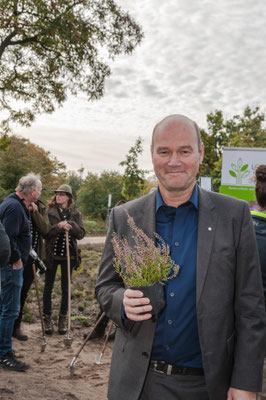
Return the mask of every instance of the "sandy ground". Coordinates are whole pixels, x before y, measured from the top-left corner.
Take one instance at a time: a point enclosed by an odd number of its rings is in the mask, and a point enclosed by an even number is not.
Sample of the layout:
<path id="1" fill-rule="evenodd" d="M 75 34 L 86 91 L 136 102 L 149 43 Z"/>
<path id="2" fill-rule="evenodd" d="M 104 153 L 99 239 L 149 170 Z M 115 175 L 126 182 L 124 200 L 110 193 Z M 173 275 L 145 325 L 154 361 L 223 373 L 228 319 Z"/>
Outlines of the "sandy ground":
<path id="1" fill-rule="evenodd" d="M 38 399 L 75 400 L 102 400 L 106 399 L 108 378 L 112 348 L 113 342 L 109 342 L 103 356 L 101 364 L 96 364 L 94 360 L 98 360 L 102 350 L 103 340 L 95 340 L 89 341 L 81 352 L 75 365 L 73 378 L 71 376 L 69 367 L 72 360 L 83 341 L 83 333 L 88 332 L 86 328 L 70 333 L 73 340 L 71 348 L 67 348 L 64 343 L 64 336 L 60 335 L 56 332 L 51 336 L 47 336 L 47 342 L 44 352 L 40 352 L 43 342 L 40 324 L 29 324 L 23 323 L 23 329 L 29 336 L 28 342 L 23 342 L 13 339 L 13 347 L 19 359 L 29 364 L 31 368 L 26 372 L 12 372 L 4 369 L 0 369 L 0 400 L 34 400 Z"/>
<path id="2" fill-rule="evenodd" d="M 43 340 L 35 289 L 33 284 L 27 300 L 27 304 L 31 317 L 31 321 L 22 323 L 23 330 L 28 336 L 30 340 L 23 342 L 13 339 L 13 347 L 19 359 L 29 364 L 30 368 L 25 372 L 13 372 L 0 368 L 0 400 L 41 400 L 45 399 L 66 400 L 105 400 L 107 396 L 107 386 L 113 342 L 108 342 L 101 364 L 96 364 L 102 350 L 104 340 L 96 340 L 88 341 L 79 356 L 75 365 L 74 376 L 70 376 L 70 364 L 83 342 L 83 334 L 90 332 L 95 323 L 99 310 L 98 304 L 94 297 L 94 289 L 103 245 L 105 238 L 86 238 L 82 244 L 82 268 L 74 276 L 72 280 L 72 295 L 71 316 L 74 318 L 71 323 L 71 336 L 73 340 L 71 347 L 67 348 L 64 342 L 65 337 L 57 333 L 57 326 L 55 321 L 55 334 L 46 337 L 47 341 L 44 352 L 41 352 Z M 60 299 L 60 277 L 57 277 L 53 293 L 53 313 L 56 322 Z M 38 280 L 39 290 L 43 289 L 44 275 Z M 83 323 L 80 317 L 84 317 L 87 321 L 87 325 Z"/>

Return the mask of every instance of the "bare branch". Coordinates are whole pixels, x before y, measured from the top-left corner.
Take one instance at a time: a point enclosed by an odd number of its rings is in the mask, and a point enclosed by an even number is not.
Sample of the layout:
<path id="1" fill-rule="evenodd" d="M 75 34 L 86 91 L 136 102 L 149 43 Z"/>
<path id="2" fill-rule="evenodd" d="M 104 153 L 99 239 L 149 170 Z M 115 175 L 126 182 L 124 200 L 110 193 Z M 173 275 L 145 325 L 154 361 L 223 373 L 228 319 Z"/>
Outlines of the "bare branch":
<path id="1" fill-rule="evenodd" d="M 12 38 L 16 36 L 17 32 L 16 30 L 12 32 L 1 42 L 0 47 L 0 60 L 6 48 L 7 47 L 9 46 L 12 39 Z"/>

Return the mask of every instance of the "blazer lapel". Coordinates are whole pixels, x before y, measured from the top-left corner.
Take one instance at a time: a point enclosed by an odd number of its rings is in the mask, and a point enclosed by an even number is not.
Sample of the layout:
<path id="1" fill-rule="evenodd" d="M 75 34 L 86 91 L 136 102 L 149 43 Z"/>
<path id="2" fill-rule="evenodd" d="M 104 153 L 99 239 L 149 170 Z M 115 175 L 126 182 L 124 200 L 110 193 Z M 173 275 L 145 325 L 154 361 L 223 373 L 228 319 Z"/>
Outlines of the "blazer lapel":
<path id="1" fill-rule="evenodd" d="M 139 208 L 139 204 L 138 207 L 135 213 L 135 221 L 136 225 L 142 229 L 148 236 L 154 240 L 155 240 L 155 236 L 154 234 L 156 230 L 156 217 L 155 213 L 156 203 L 156 193 L 155 191 L 150 194 L 148 194 L 145 200 L 142 204 L 141 211 Z"/>
<path id="2" fill-rule="evenodd" d="M 211 253 L 216 229 L 217 219 L 217 214 L 209 192 L 199 188 L 199 205 L 198 228 L 197 251 L 197 281 L 196 285 L 197 305 L 198 305 L 204 284 L 206 277 L 210 260 Z"/>

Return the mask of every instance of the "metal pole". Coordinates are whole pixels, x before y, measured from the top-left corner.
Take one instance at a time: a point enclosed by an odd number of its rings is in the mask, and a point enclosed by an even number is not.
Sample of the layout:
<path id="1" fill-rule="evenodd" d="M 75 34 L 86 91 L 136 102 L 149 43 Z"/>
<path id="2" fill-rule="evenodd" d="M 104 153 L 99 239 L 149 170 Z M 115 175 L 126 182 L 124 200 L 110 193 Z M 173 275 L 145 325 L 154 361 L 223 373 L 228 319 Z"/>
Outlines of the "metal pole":
<path id="1" fill-rule="evenodd" d="M 46 345 L 46 338 L 45 334 L 43 318 L 42 313 L 40 301 L 38 286 L 37 281 L 36 270 L 35 263 L 34 261 L 32 265 L 33 271 L 34 279 L 36 294 L 39 309 L 39 313 L 41 322 L 43 341 L 43 343 L 41 347 L 41 352 L 44 352 Z"/>

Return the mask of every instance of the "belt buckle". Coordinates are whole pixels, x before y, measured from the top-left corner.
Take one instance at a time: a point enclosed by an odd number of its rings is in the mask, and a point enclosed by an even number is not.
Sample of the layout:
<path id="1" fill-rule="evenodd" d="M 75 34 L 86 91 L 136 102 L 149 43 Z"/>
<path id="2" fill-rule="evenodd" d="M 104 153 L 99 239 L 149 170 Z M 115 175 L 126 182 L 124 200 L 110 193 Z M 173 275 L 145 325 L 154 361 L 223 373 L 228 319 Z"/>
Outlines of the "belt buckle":
<path id="1" fill-rule="evenodd" d="M 155 361 L 154 364 L 154 369 L 155 371 L 160 373 L 163 374 L 164 374 L 164 371 L 159 369 L 157 368 L 159 368 L 158 361 Z"/>

